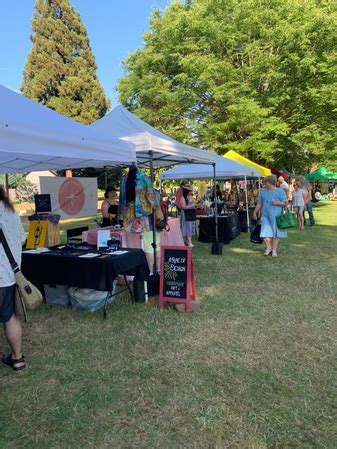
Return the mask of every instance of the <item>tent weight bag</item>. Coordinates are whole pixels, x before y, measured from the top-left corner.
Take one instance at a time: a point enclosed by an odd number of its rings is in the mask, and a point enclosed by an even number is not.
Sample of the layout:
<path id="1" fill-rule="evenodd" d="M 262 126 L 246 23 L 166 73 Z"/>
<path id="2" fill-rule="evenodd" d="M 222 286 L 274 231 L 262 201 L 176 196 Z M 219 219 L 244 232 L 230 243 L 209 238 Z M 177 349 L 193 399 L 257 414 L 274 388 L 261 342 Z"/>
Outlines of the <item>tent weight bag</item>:
<path id="1" fill-rule="evenodd" d="M 212 244 L 211 254 L 212 253 L 214 255 L 222 255 L 223 251 L 223 243 L 216 242 Z"/>

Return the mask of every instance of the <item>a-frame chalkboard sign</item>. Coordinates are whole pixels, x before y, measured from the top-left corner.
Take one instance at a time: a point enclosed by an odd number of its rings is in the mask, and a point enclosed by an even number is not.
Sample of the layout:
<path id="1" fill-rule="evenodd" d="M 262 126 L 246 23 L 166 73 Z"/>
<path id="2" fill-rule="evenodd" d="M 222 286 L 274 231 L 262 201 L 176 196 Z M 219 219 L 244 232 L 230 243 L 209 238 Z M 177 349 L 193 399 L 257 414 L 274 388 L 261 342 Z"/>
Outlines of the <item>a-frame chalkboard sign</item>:
<path id="1" fill-rule="evenodd" d="M 185 303 L 185 311 L 190 313 L 190 299 L 195 300 L 195 288 L 192 255 L 192 247 L 177 247 L 163 246 L 161 249 L 161 268 L 160 277 L 159 310 L 163 310 L 164 302 Z"/>

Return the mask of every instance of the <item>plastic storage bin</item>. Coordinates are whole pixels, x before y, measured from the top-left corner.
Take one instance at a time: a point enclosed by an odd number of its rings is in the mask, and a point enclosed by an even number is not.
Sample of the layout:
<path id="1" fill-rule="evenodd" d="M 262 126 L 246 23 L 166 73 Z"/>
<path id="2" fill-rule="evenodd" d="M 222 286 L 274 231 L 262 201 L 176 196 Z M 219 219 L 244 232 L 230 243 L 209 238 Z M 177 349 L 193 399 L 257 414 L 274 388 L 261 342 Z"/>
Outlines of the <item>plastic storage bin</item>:
<path id="1" fill-rule="evenodd" d="M 44 285 L 44 287 L 46 302 L 48 305 L 60 307 L 70 307 L 70 297 L 68 291 L 69 287 L 68 286 L 58 285 Z"/>

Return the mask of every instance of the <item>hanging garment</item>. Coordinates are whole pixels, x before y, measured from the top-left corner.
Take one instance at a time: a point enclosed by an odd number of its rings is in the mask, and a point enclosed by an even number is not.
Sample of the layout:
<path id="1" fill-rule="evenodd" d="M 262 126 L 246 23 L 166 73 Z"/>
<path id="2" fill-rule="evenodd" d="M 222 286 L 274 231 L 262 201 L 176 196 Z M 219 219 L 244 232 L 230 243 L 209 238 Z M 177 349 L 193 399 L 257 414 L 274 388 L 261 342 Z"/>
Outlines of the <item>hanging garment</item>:
<path id="1" fill-rule="evenodd" d="M 151 181 L 146 174 L 137 169 L 135 184 L 135 200 L 127 203 L 127 185 L 128 175 L 122 177 L 121 185 L 120 206 L 121 217 L 123 220 L 125 230 L 137 233 L 150 230 L 149 216 L 152 214 L 153 209 L 156 210 L 160 207 L 160 198 L 159 201 L 151 182 Z"/>

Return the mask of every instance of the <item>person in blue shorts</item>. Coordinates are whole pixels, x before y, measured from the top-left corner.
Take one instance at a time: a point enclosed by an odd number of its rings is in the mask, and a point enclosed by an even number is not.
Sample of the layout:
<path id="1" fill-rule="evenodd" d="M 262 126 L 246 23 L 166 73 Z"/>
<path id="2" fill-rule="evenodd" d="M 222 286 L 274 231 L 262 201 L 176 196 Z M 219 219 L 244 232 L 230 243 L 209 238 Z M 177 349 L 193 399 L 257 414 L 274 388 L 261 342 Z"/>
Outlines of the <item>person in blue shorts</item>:
<path id="1" fill-rule="evenodd" d="M 276 217 L 283 213 L 283 209 L 287 204 L 287 197 L 285 192 L 282 188 L 277 188 L 277 179 L 273 176 L 267 176 L 264 180 L 265 186 L 259 197 L 258 202 L 253 214 L 253 219 L 257 219 L 258 212 L 262 209 L 262 220 L 260 236 L 264 239 L 266 246 L 265 256 L 272 255 L 273 257 L 277 257 L 277 252 L 280 238 L 287 238 L 287 231 L 277 227 L 276 221 Z"/>
<path id="2" fill-rule="evenodd" d="M 22 353 L 22 329 L 21 324 L 15 313 L 15 301 L 16 281 L 13 270 L 7 257 L 2 244 L 0 242 L 0 323 L 3 323 L 5 336 L 12 352 L 5 353 L 2 357 L 2 362 L 17 371 L 24 369 L 26 365 L 24 357 Z M 0 225 L 8 245 L 16 262 L 20 267 L 21 261 L 22 245 L 26 239 L 25 233 L 19 217 L 10 201 L 4 188 L 0 184 Z"/>

